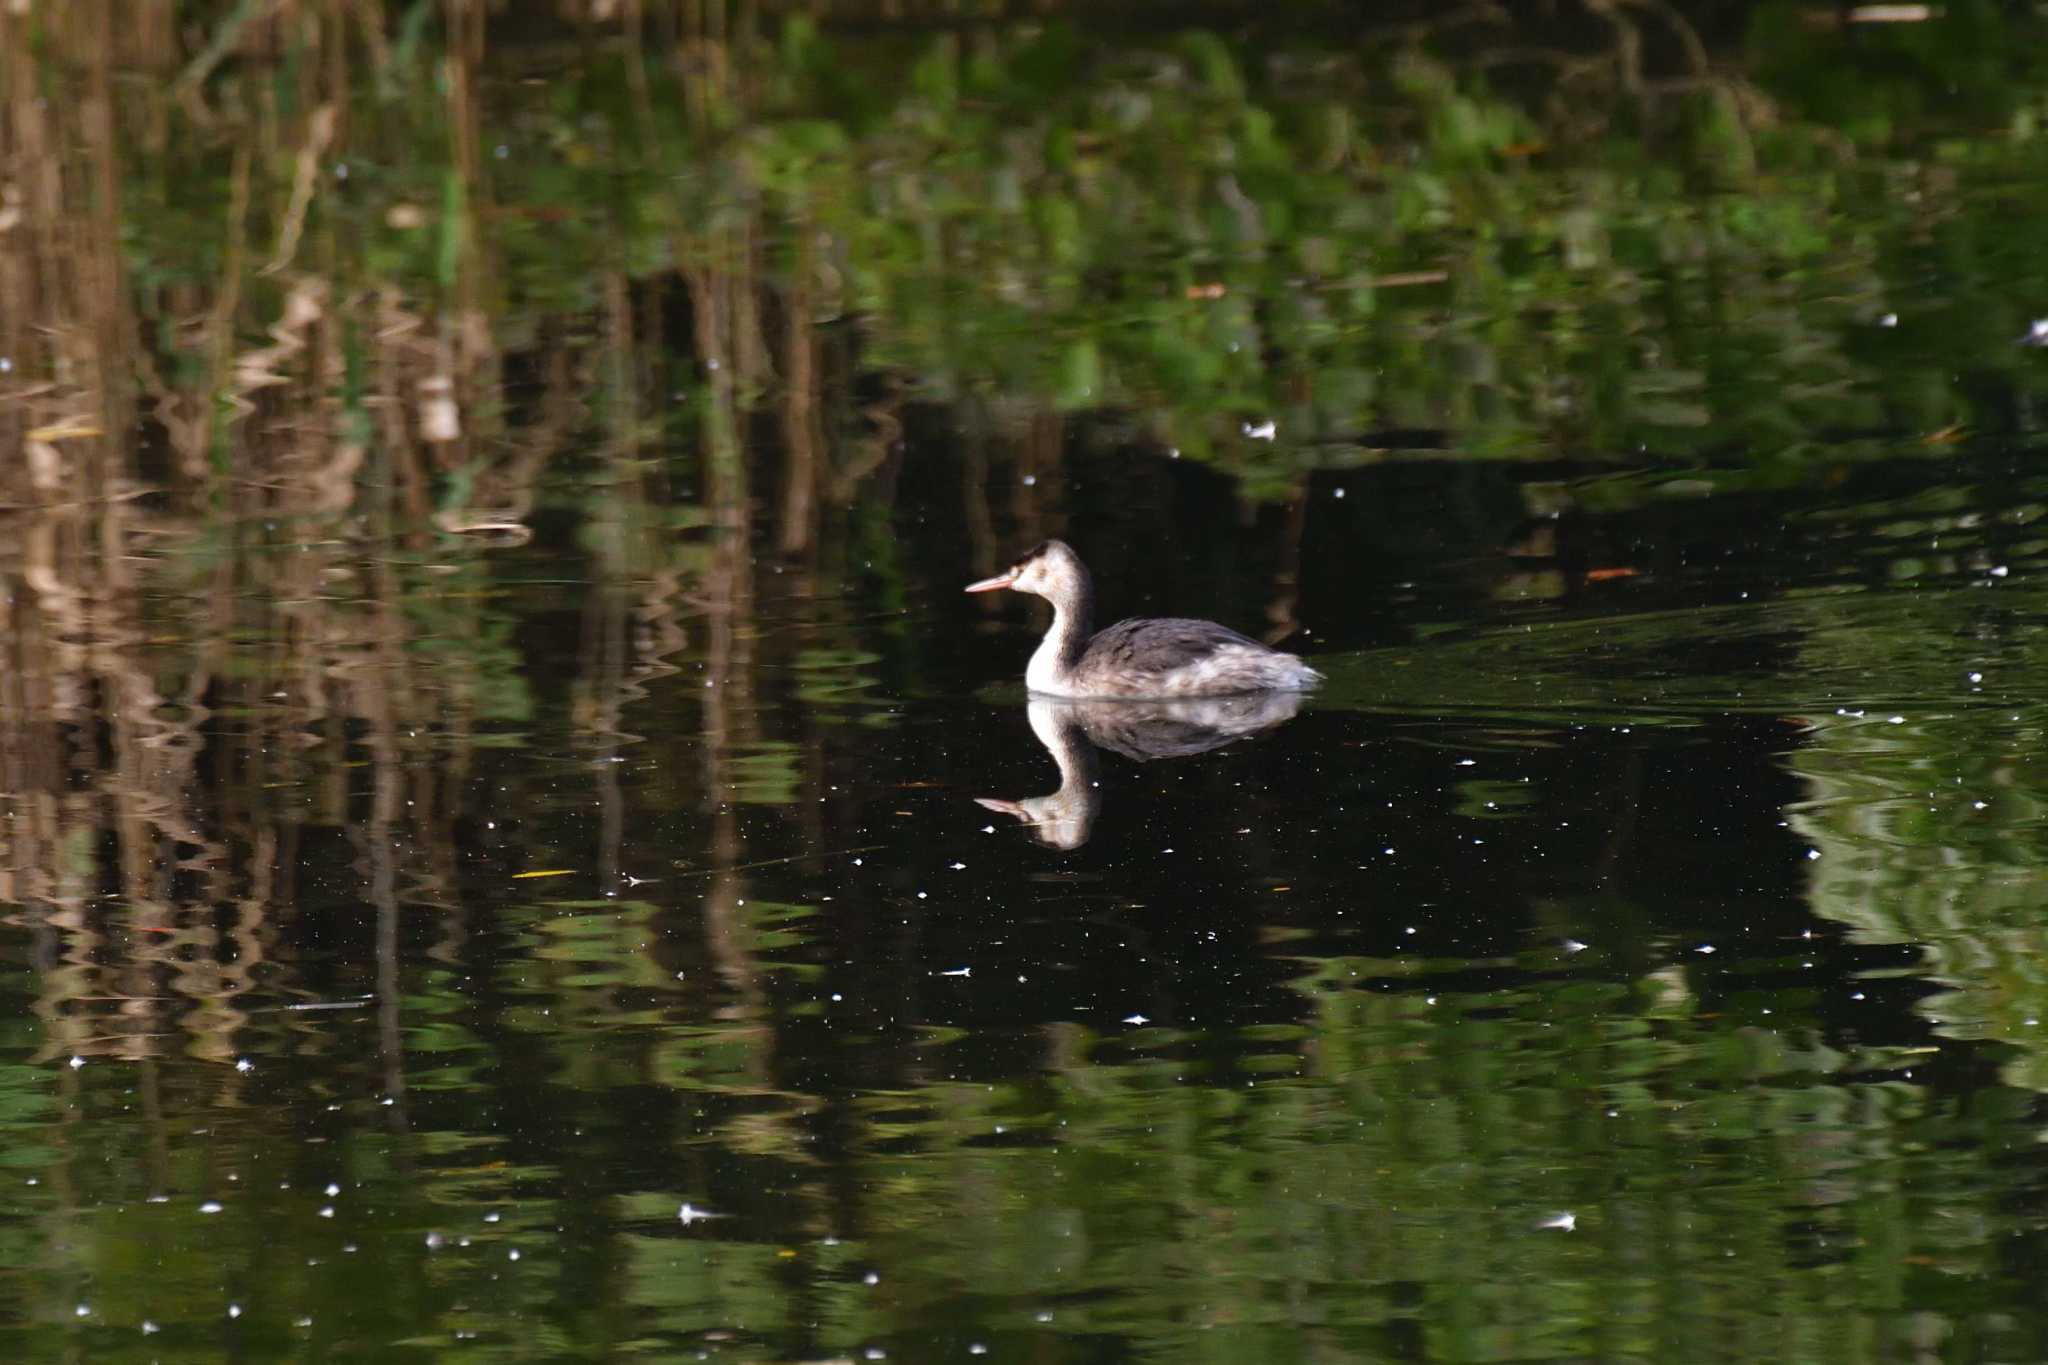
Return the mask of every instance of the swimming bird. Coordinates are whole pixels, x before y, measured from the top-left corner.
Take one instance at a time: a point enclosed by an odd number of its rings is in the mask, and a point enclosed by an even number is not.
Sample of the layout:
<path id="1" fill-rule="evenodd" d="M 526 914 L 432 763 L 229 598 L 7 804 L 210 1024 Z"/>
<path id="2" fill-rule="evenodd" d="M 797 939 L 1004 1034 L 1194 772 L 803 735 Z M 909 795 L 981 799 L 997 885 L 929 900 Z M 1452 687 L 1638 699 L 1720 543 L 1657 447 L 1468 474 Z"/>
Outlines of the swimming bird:
<path id="1" fill-rule="evenodd" d="M 1158 699 L 1276 690 L 1303 691 L 1317 683 L 1322 676 L 1293 655 L 1276 651 L 1216 623 L 1186 618 L 1132 618 L 1091 635 L 1094 597 L 1091 578 L 1077 554 L 1061 540 L 1048 540 L 1030 550 L 1002 574 L 967 585 L 967 593 L 1009 589 L 1041 596 L 1053 604 L 1053 621 L 1027 668 L 1025 680 L 1031 692 L 1058 697 Z"/>

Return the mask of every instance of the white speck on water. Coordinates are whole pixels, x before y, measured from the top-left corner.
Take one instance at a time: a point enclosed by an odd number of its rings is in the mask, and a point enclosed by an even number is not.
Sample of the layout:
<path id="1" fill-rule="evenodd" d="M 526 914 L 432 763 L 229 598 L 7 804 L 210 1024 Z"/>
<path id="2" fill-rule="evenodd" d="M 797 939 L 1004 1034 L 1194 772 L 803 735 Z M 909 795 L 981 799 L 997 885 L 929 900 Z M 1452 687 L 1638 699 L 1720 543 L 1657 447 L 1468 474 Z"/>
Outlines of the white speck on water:
<path id="1" fill-rule="evenodd" d="M 857 857 L 852 860 L 854 866 L 864 866 L 864 859 Z"/>
<path id="2" fill-rule="evenodd" d="M 1041 1310 L 1034 1314 L 1034 1321 L 1041 1324 L 1046 1324 L 1052 1322 L 1053 1318 L 1053 1313 L 1049 1310 Z"/>
<path id="3" fill-rule="evenodd" d="M 865 1359 L 875 1361 L 887 1359 L 886 1352 L 880 1347 L 867 1347 L 863 1354 Z"/>
<path id="4" fill-rule="evenodd" d="M 1698 946 L 1695 950 L 1698 954 L 1711 955 L 1717 951 L 1714 945 L 1708 944 L 1704 944 Z"/>
<path id="5" fill-rule="evenodd" d="M 318 1211 L 318 1216 L 325 1219 L 331 1219 L 335 1217 L 336 1211 L 333 1205 L 324 1205 Z"/>
<path id="6" fill-rule="evenodd" d="M 297 1318 L 294 1325 L 299 1328 L 310 1328 L 313 1324 L 313 1318 L 310 1315 Z"/>
<path id="7" fill-rule="evenodd" d="M 218 1201 L 209 1200 L 202 1203 L 199 1207 L 199 1211 L 203 1214 L 215 1214 L 223 1211 L 224 1205 Z"/>
<path id="8" fill-rule="evenodd" d="M 230 1303 L 227 1310 L 227 1314 L 230 1319 L 239 1319 L 242 1313 L 242 1307 L 238 1304 Z"/>
<path id="9" fill-rule="evenodd" d="M 1417 926 L 1405 926 L 1404 933 L 1407 935 L 1411 936 L 1418 933 Z"/>
<path id="10" fill-rule="evenodd" d="M 325 1195 L 331 1198 L 336 1197 L 340 1194 L 341 1188 L 337 1182 L 330 1182 L 324 1189 Z"/>
<path id="11" fill-rule="evenodd" d="M 1905 723 L 1905 718 L 1901 715 L 1894 715 L 1887 718 L 1887 723 L 1896 725 Z"/>
<path id="12" fill-rule="evenodd" d="M 1898 315 L 1895 313 L 1886 313 L 1879 318 L 1879 325 L 1884 328 L 1893 328 L 1897 326 L 1898 322 Z"/>
<path id="13" fill-rule="evenodd" d="M 70 1056 L 69 1063 L 71 1069 L 80 1069 L 86 1065 L 86 1060 L 83 1056 L 77 1055 Z"/>
<path id="14" fill-rule="evenodd" d="M 2009 567 L 2004 565 L 2000 565 L 1994 567 L 1989 570 L 1991 576 L 1997 578 L 2003 578 L 2009 575 Z"/>
<path id="15" fill-rule="evenodd" d="M 1575 1213 L 1567 1211 L 1552 1216 L 1541 1221 L 1537 1225 L 1539 1229 L 1569 1231 L 1575 1231 L 1576 1219 Z"/>
<path id="16" fill-rule="evenodd" d="M 144 1319 L 140 1325 L 141 1332 L 145 1335 L 155 1335 L 162 1329 L 154 1320 Z"/>
<path id="17" fill-rule="evenodd" d="M 879 1284 L 880 1278 L 879 1273 L 871 1270 L 864 1274 L 863 1279 L 864 1284 L 871 1287 Z"/>
<path id="18" fill-rule="evenodd" d="M 1822 855 L 1818 849 L 1809 848 L 1805 856 L 1808 861 L 1816 861 L 1820 859 Z"/>
<path id="19" fill-rule="evenodd" d="M 498 1211 L 494 1211 L 488 1213 L 483 1216 L 483 1221 L 487 1224 L 495 1224 L 501 1221 L 502 1213 Z"/>
<path id="20" fill-rule="evenodd" d="M 1243 434 L 1251 440 L 1273 441 L 1277 434 L 1277 425 L 1274 420 L 1268 419 L 1258 423 L 1245 422 L 1242 426 Z"/>
<path id="21" fill-rule="evenodd" d="M 969 1345 L 968 1350 L 970 1355 L 979 1356 L 987 1354 L 988 1348 L 984 1343 L 975 1342 Z"/>
<path id="22" fill-rule="evenodd" d="M 1024 486 L 1029 487 L 1035 486 L 1037 479 L 1036 474 L 1024 474 L 1021 480 Z"/>
<path id="23" fill-rule="evenodd" d="M 1968 680 L 1973 684 L 1982 682 L 1983 678 L 1983 673 L 1974 671 L 1968 674 Z"/>
<path id="24" fill-rule="evenodd" d="M 13 363 L 10 357 L 0 357 L 0 373 L 10 373 L 13 367 Z"/>
<path id="25" fill-rule="evenodd" d="M 1861 992 L 1854 992 L 1850 998 L 1854 1001 L 1862 1001 L 1866 999 L 1865 993 Z"/>
<path id="26" fill-rule="evenodd" d="M 1135 1013 L 1123 1018 L 1121 1022 L 1128 1025 L 1141 1026 L 1150 1022 L 1149 1018 L 1141 1013 Z"/>
<path id="27" fill-rule="evenodd" d="M 77 1305 L 74 1311 L 76 1316 L 80 1318 L 90 1316 L 92 1310 L 89 1304 L 82 1303 Z"/>
<path id="28" fill-rule="evenodd" d="M 445 1237 L 437 1231 L 430 1231 L 424 1239 L 424 1243 L 428 1250 L 437 1251 L 445 1247 Z"/>
<path id="29" fill-rule="evenodd" d="M 522 1255 L 521 1251 L 516 1248 L 508 1249 L 508 1260 L 516 1262 L 521 1259 Z"/>
<path id="30" fill-rule="evenodd" d="M 246 1074 L 254 1071 L 254 1063 L 249 1059 L 245 1057 L 237 1060 L 235 1067 L 238 1072 Z"/>
<path id="31" fill-rule="evenodd" d="M 982 827 L 981 832 L 985 834 L 991 834 L 995 833 L 995 827 L 992 825 L 986 825 Z"/>
<path id="32" fill-rule="evenodd" d="M 1589 946 L 1580 940 L 1567 938 L 1562 945 L 1567 954 L 1575 954 L 1584 950 Z"/>
<path id="33" fill-rule="evenodd" d="M 1334 498 L 1342 500 L 1346 495 L 1346 490 L 1341 487 L 1334 489 Z"/>
<path id="34" fill-rule="evenodd" d="M 1476 760 L 1468 758 L 1457 760 L 1456 766 L 1463 767 L 1469 767 L 1476 766 Z"/>
<path id="35" fill-rule="evenodd" d="M 944 970 L 939 974 L 945 977 L 955 977 L 966 978 L 971 976 L 971 966 L 965 966 L 960 968 Z"/>

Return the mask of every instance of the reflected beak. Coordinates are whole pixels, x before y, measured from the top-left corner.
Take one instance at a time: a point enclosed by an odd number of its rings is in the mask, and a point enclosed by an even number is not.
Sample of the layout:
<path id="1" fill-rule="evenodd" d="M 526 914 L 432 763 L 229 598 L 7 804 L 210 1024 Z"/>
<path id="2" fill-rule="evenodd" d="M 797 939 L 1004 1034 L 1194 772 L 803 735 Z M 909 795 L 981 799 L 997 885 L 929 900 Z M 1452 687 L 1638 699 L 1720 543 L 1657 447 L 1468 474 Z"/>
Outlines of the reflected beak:
<path id="1" fill-rule="evenodd" d="M 974 798 L 977 804 L 991 811 L 1011 816 L 1020 820 L 1030 820 L 1030 814 L 1020 803 L 996 798 Z"/>
<path id="2" fill-rule="evenodd" d="M 964 591 L 970 593 L 987 592 L 1011 587 L 1016 579 L 1015 569 L 996 576 L 978 581 L 967 586 Z"/>

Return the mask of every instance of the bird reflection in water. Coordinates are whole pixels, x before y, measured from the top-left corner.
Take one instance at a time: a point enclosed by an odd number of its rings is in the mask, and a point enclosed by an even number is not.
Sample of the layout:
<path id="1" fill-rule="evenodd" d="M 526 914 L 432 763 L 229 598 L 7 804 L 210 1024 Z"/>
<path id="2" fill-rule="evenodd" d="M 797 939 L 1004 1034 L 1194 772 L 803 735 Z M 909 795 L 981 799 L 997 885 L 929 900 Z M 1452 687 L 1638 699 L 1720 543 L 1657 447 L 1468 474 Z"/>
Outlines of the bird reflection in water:
<path id="1" fill-rule="evenodd" d="M 1032 698 L 1026 711 L 1032 730 L 1056 762 L 1061 780 L 1059 788 L 1048 795 L 1022 799 L 976 798 L 979 805 L 1022 821 L 1042 844 L 1067 851 L 1087 843 L 1103 798 L 1098 779 L 1098 746 L 1139 761 L 1194 756 L 1272 728 L 1295 716 L 1305 697 L 1299 691 L 1262 691 L 1227 696 L 1165 701 L 1102 701 Z"/>

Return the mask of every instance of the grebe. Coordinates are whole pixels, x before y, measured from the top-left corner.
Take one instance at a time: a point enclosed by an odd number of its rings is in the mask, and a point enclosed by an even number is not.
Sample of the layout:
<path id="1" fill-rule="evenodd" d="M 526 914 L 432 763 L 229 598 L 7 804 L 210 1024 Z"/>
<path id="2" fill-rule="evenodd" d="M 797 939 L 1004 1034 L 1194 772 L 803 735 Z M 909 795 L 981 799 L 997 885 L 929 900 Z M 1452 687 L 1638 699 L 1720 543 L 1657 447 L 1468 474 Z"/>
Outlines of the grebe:
<path id="1" fill-rule="evenodd" d="M 983 592 L 1006 588 L 1047 598 L 1055 610 L 1050 628 L 1028 664 L 1025 680 L 1031 692 L 1058 697 L 1160 699 L 1276 690 L 1303 691 L 1313 686 L 1322 676 L 1293 655 L 1281 653 L 1213 622 L 1182 618 L 1132 618 L 1092 635 L 1093 593 L 1091 578 L 1076 553 L 1062 541 L 1049 539 L 1028 552 L 1002 574 L 967 585 L 966 592 Z"/>
<path id="2" fill-rule="evenodd" d="M 1019 799 L 976 798 L 978 805 L 1024 822 L 1041 844 L 1068 851 L 1087 843 L 1102 802 L 1097 761 L 1097 745 L 1138 761 L 1192 756 L 1275 727 L 1295 715 L 1303 700 L 1300 691 L 1268 691 L 1174 701 L 1031 699 L 1026 714 L 1033 733 L 1055 761 L 1062 782 L 1058 790 L 1040 797 Z"/>

